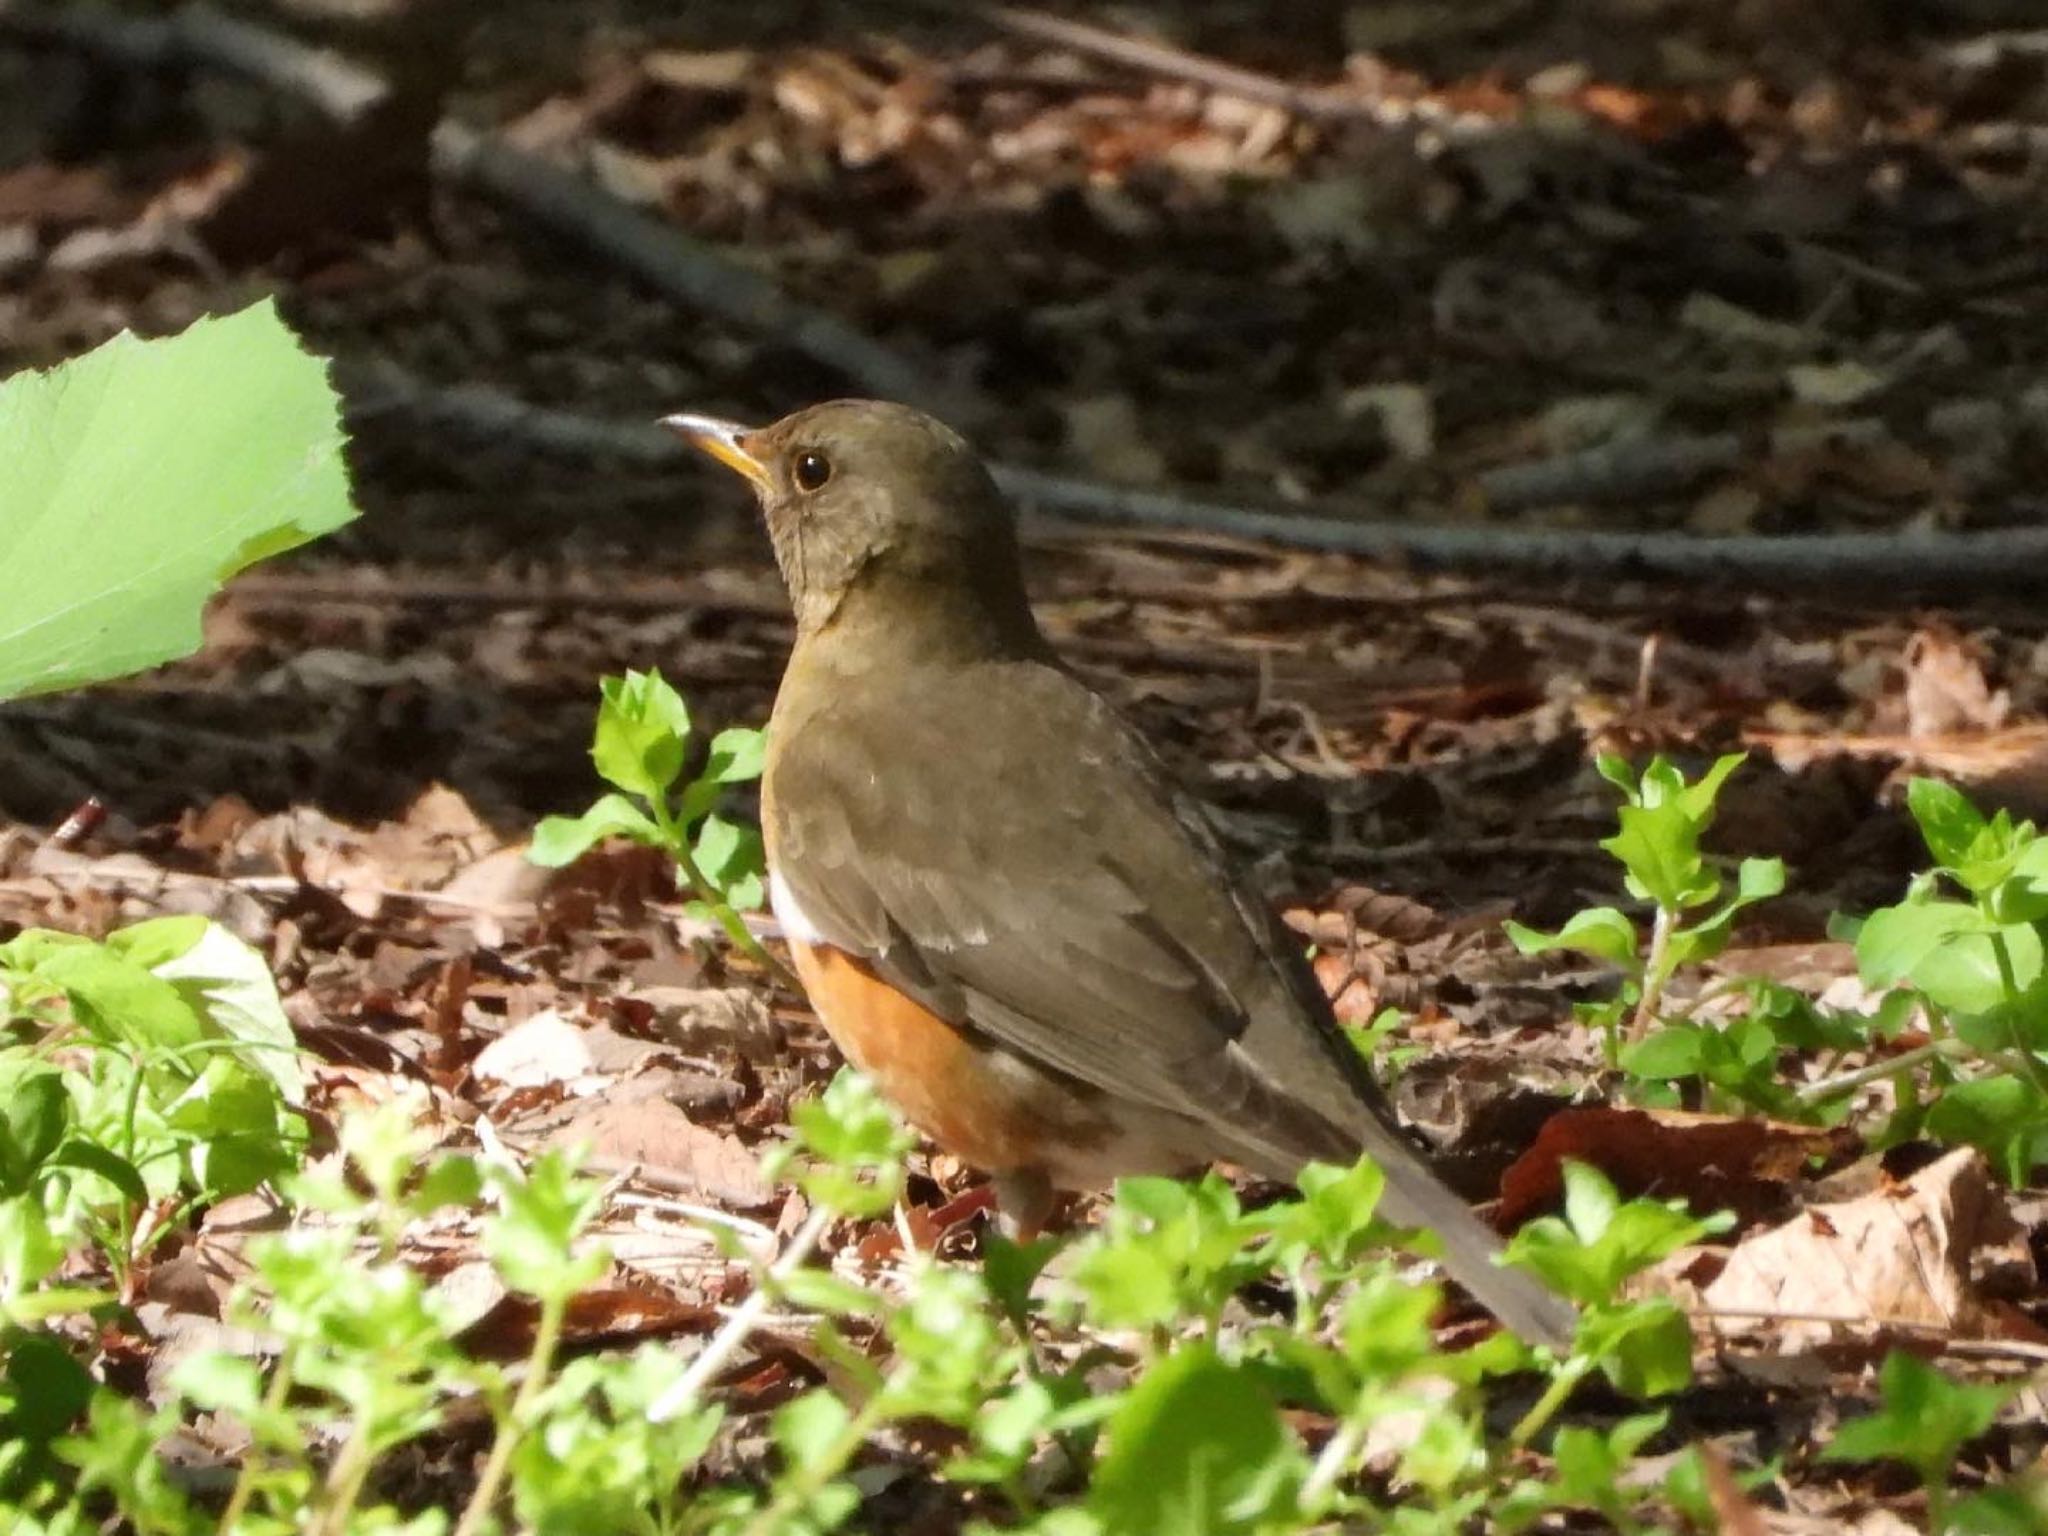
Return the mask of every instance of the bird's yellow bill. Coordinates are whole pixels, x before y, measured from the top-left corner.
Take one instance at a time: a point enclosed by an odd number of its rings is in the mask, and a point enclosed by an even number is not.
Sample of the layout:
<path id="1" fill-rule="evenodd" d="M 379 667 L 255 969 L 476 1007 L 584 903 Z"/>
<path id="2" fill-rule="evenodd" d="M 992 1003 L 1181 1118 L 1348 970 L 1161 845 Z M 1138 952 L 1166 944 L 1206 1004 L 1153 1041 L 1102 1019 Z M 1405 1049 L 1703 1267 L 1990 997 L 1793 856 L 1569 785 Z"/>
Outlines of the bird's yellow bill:
<path id="1" fill-rule="evenodd" d="M 691 414 L 676 414 L 662 418 L 661 424 L 709 456 L 738 473 L 760 488 L 771 488 L 772 481 L 767 466 L 744 446 L 751 430 L 738 424 L 713 417 Z"/>

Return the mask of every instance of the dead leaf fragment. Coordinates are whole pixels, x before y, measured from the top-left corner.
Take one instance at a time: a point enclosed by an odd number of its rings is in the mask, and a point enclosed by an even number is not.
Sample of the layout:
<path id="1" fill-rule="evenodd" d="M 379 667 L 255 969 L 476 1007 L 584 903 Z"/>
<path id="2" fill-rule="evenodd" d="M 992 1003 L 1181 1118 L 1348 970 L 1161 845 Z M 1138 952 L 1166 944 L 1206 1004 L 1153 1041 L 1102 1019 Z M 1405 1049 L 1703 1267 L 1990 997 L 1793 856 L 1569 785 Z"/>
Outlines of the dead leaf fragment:
<path id="1" fill-rule="evenodd" d="M 1905 701 L 1908 734 L 1915 737 L 1940 736 L 1968 730 L 1997 730 L 2005 724 L 2010 710 L 2010 696 L 2003 690 L 1993 690 L 1986 676 L 1983 649 L 1944 624 L 1926 624 L 1910 636 L 1904 649 Z"/>
<path id="2" fill-rule="evenodd" d="M 1496 1221 L 1506 1229 L 1557 1203 L 1563 1195 L 1562 1160 L 1572 1158 L 1600 1168 L 1626 1196 L 1683 1197 L 1700 1214 L 1726 1208 L 1750 1222 L 1782 1211 L 1790 1185 L 1813 1159 L 1836 1159 L 1854 1143 L 1853 1133 L 1769 1121 L 1673 1111 L 1598 1107 L 1562 1111 L 1546 1121 L 1532 1146 L 1504 1174 Z"/>
<path id="3" fill-rule="evenodd" d="M 754 1153 L 736 1138 L 695 1124 L 682 1109 L 662 1098 L 647 1097 L 625 1102 L 606 1102 L 597 1104 L 547 1136 L 549 1146 L 584 1145 L 594 1158 L 640 1166 L 672 1175 L 674 1183 L 699 1190 L 710 1199 L 745 1208 L 761 1207 L 772 1194 Z"/>
<path id="4" fill-rule="evenodd" d="M 1967 1148 L 1946 1155 L 1905 1182 L 1855 1200 L 1816 1207 L 1737 1245 L 1722 1273 L 1702 1294 L 1717 1325 L 1728 1331 L 1766 1331 L 1779 1341 L 1781 1352 L 1810 1349 L 1830 1340 L 1839 1328 L 1890 1324 L 1958 1337 L 1982 1337 L 1994 1330 L 1968 1279 L 1970 1260 L 1981 1246 L 2006 1241 L 2014 1224 L 1980 1154 Z"/>

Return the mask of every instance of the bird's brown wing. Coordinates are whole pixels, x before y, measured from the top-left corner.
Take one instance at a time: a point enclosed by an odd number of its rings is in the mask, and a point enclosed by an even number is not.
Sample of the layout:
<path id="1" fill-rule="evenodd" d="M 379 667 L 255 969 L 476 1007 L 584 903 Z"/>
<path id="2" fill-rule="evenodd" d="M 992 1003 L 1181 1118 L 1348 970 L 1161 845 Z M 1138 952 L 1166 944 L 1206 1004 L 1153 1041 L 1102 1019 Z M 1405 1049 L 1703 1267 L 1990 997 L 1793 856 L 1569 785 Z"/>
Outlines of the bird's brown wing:
<path id="1" fill-rule="evenodd" d="M 1359 1146 L 1358 1110 L 1378 1102 L 1328 1015 L 1290 941 L 1260 902 L 1244 897 L 1205 826 L 1161 771 L 1149 750 L 1105 704 L 1071 676 L 1042 662 L 999 662 L 922 677 L 916 696 L 827 701 L 775 746 L 771 836 L 778 878 L 821 938 L 861 956 L 941 1017 L 978 1030 L 1020 1055 L 1117 1096 L 1188 1115 L 1232 1133 L 1221 1153 L 1286 1176 L 1310 1156 L 1349 1159 Z M 1018 740 L 1059 744 L 1057 757 L 1021 761 L 1000 745 Z"/>
<path id="2" fill-rule="evenodd" d="M 773 794 L 766 807 L 774 872 L 817 937 L 859 956 L 938 1016 L 1114 1097 L 1162 1108 L 1200 1125 L 1203 1145 L 1184 1150 L 1290 1180 L 1309 1159 L 1345 1162 L 1369 1150 L 1386 1176 L 1386 1214 L 1439 1234 L 1449 1270 L 1523 1337 L 1563 1348 L 1575 1325 L 1572 1310 L 1529 1275 L 1495 1267 L 1499 1241 L 1434 1174 L 1405 1139 L 1333 1018 L 1294 941 L 1263 904 L 1237 884 L 1199 813 L 1177 793 L 1142 741 L 1081 683 L 1050 664 L 1009 661 L 927 672 L 895 697 L 873 681 L 778 718 L 770 746 Z M 1005 752 L 1002 742 L 1052 743 L 1057 755 L 1034 761 Z"/>

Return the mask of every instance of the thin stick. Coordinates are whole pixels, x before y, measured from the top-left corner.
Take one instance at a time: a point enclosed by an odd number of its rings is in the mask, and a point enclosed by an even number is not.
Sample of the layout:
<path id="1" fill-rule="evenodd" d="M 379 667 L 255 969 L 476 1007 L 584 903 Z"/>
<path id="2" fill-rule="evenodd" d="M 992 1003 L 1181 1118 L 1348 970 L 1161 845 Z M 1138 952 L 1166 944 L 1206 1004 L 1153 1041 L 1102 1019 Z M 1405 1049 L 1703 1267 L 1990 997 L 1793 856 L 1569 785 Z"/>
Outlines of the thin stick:
<path id="1" fill-rule="evenodd" d="M 958 0 L 898 0 L 916 9 L 954 19 L 964 14 L 995 29 L 1085 54 L 1145 73 L 1175 79 L 1257 103 L 1275 106 L 1307 118 L 1347 119 L 1373 116 L 1367 104 L 1323 90 L 1298 86 L 1266 74 L 1231 65 L 1164 43 L 1053 15 L 1036 9 L 1002 4 L 960 4 Z"/>
<path id="2" fill-rule="evenodd" d="M 792 1238 L 790 1244 L 673 1385 L 646 1411 L 649 1420 L 658 1424 L 695 1408 L 709 1382 L 729 1361 L 769 1311 L 776 1289 L 806 1261 L 831 1221 L 831 1210 L 816 1204 Z"/>
<path id="3" fill-rule="evenodd" d="M 1190 530 L 1283 547 L 1340 553 L 1451 570 L 1725 581 L 1788 588 L 1879 582 L 1910 590 L 1980 590 L 1989 583 L 2031 583 L 2048 555 L 2048 525 L 1965 533 L 1904 533 L 1707 537 L 1678 533 L 1445 526 L 1373 516 L 1370 508 L 1343 517 L 1245 507 L 1071 478 L 1001 462 L 990 466 L 998 484 L 1026 510 L 1126 528 Z M 683 462 L 684 447 L 652 425 L 601 421 L 518 402 L 479 385 L 440 391 L 382 359 L 339 366 L 344 386 L 368 388 L 367 414 L 414 413 L 443 429 L 500 441 L 509 431 L 543 453 L 601 452 L 648 463 Z"/>

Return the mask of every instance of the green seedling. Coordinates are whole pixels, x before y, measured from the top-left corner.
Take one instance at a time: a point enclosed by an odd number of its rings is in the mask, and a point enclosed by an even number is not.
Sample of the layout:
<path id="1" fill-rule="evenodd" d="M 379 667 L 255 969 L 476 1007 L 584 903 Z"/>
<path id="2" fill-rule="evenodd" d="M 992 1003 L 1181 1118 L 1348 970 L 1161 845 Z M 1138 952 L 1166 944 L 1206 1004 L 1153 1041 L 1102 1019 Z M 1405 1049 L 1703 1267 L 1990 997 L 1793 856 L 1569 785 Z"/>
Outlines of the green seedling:
<path id="1" fill-rule="evenodd" d="M 1849 1087 L 1882 1073 L 1899 1085 L 1902 1112 L 1894 1137 L 1922 1130 L 1940 1140 L 1980 1147 L 2015 1185 L 2048 1162 L 2048 974 L 2043 974 L 2048 932 L 2048 839 L 2002 810 L 1986 819 L 1958 790 L 1924 778 L 1909 785 L 1907 803 L 1937 867 L 1915 878 L 1903 899 L 1857 923 L 1837 923 L 1836 932 L 1854 940 L 1861 978 L 1871 987 L 1895 987 L 1917 1002 L 1931 1039 L 1925 1046 L 1875 1062 L 1873 1072 L 1847 1079 Z M 1911 1073 L 1926 1065 L 1929 1095 L 1923 1098 Z"/>
<path id="2" fill-rule="evenodd" d="M 1625 798 L 1618 812 L 1619 831 L 1600 845 L 1622 863 L 1627 891 L 1652 909 L 1647 947 L 1640 943 L 1636 923 L 1615 906 L 1580 911 L 1556 933 L 1547 934 L 1512 921 L 1505 926 L 1509 937 L 1524 954 L 1566 949 L 1617 967 L 1624 978 L 1617 999 L 1589 1010 L 1588 1019 L 1602 1030 L 1610 1066 L 1623 1066 L 1622 1037 L 1640 1043 L 1658 1020 L 1666 1018 L 1665 989 L 1679 967 L 1712 958 L 1726 947 L 1738 912 L 1783 891 L 1785 871 L 1779 859 L 1744 859 L 1738 867 L 1732 893 L 1721 871 L 1700 850 L 1701 837 L 1711 824 L 1720 788 L 1745 759 L 1723 756 L 1699 780 L 1690 782 L 1667 760 L 1658 756 L 1639 776 L 1620 758 L 1601 757 L 1598 770 Z"/>
<path id="3" fill-rule="evenodd" d="M 565 866 L 606 838 L 619 837 L 668 852 L 693 896 L 692 913 L 718 922 L 735 945 L 764 965 L 779 970 L 747 928 L 740 914 L 762 905 L 764 864 L 759 832 L 725 818 L 716 808 L 729 787 L 759 778 L 765 759 L 765 734 L 759 730 L 737 727 L 721 731 L 711 740 L 702 766 L 692 779 L 680 783 L 689 754 L 692 727 L 685 700 L 655 671 L 604 678 L 591 755 L 600 777 L 615 787 L 578 817 L 546 817 L 535 828 L 528 857 L 547 868 Z"/>
<path id="4" fill-rule="evenodd" d="M 1949 1486 L 1956 1460 L 1963 1448 L 1988 1430 L 2014 1389 L 2002 1386 L 1956 1383 L 1912 1354 L 1896 1350 L 1887 1356 L 1878 1376 L 1882 1404 L 1877 1412 L 1845 1423 L 1821 1453 L 1829 1461 L 1897 1460 L 1913 1468 L 1929 1499 L 1930 1529 L 1938 1533 L 1948 1531 Z"/>

